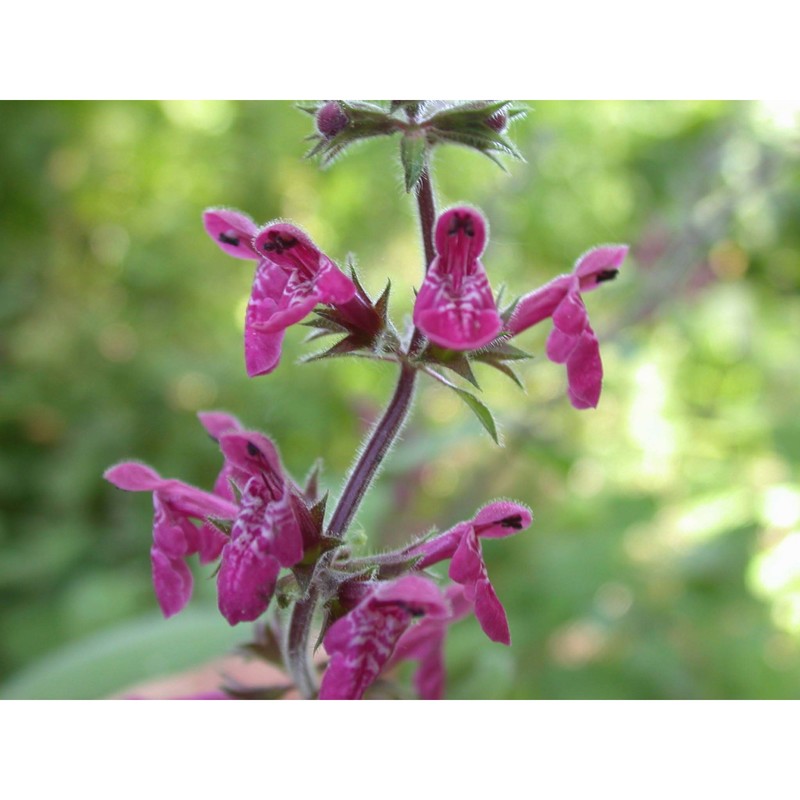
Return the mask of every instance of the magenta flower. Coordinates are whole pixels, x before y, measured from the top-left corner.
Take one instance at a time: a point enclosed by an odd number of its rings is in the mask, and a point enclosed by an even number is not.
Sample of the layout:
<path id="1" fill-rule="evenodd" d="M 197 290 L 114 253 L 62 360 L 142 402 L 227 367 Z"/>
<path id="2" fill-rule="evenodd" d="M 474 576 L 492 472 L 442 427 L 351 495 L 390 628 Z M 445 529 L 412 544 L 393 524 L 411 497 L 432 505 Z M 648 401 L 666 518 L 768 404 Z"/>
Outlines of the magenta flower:
<path id="1" fill-rule="evenodd" d="M 217 580 L 219 609 L 230 625 L 254 620 L 264 612 L 269 605 L 281 567 L 290 567 L 302 559 L 304 551 L 302 533 L 294 512 L 292 500 L 293 485 L 284 476 L 276 449 L 267 437 L 260 433 L 236 431 L 222 434 L 219 440 L 231 478 L 241 490 L 239 508 L 228 540 L 222 551 L 222 558 Z"/>
<path id="2" fill-rule="evenodd" d="M 389 661 L 400 638 L 419 617 L 432 618 L 445 618 L 448 613 L 448 606 L 434 582 L 420 576 L 411 575 L 384 583 L 363 583 L 355 587 L 362 595 L 355 607 L 331 626 L 324 637 L 324 646 L 331 658 L 322 681 L 319 694 L 319 699 L 361 699 L 367 688 L 372 684 Z"/>
<path id="3" fill-rule="evenodd" d="M 448 575 L 452 580 L 464 586 L 466 597 L 474 603 L 476 617 L 483 630 L 491 640 L 510 645 L 510 634 L 506 614 L 489 580 L 479 538 L 502 538 L 528 527 L 532 520 L 531 511 L 524 506 L 507 501 L 496 501 L 482 508 L 472 520 L 460 523 L 448 531 L 408 549 L 408 555 L 422 555 L 421 560 L 416 565 L 416 569 L 422 569 L 446 559 L 451 559 Z"/>
<path id="4" fill-rule="evenodd" d="M 259 230 L 250 218 L 240 212 L 228 209 L 212 208 L 203 213 L 205 229 L 222 250 L 232 256 L 257 261 L 257 266 L 245 320 L 245 360 L 248 374 L 252 377 L 269 373 L 277 367 L 280 359 L 282 341 L 286 328 L 302 320 L 318 304 L 327 304 L 338 308 L 345 319 L 358 328 L 374 334 L 379 319 L 359 294 L 354 283 L 323 253 L 303 231 L 290 223 L 275 222 Z"/>
<path id="5" fill-rule="evenodd" d="M 418 666 L 413 679 L 419 698 L 429 700 L 438 700 L 444 697 L 445 669 L 443 648 L 447 631 L 452 623 L 466 616 L 472 608 L 472 604 L 465 594 L 464 587 L 457 585 L 449 585 L 445 591 L 445 598 L 450 606 L 450 611 L 445 617 L 435 616 L 425 616 L 422 620 L 402 634 L 397 644 L 393 655 L 386 668 L 390 668 L 401 661 L 409 660 L 418 661 Z"/>
<path id="6" fill-rule="evenodd" d="M 119 488 L 129 491 L 152 491 L 155 510 L 151 559 L 154 588 L 158 602 L 165 617 L 173 616 L 185 607 L 191 597 L 193 585 L 192 574 L 184 560 L 197 552 L 201 563 L 208 563 L 217 559 L 226 541 L 226 537 L 212 525 L 195 526 L 192 520 L 204 521 L 208 516 L 230 521 L 236 518 L 238 511 L 237 505 L 222 497 L 208 493 L 177 480 L 164 479 L 148 466 L 135 462 L 124 462 L 106 470 L 104 478 Z"/>
<path id="7" fill-rule="evenodd" d="M 578 259 L 572 273 L 561 275 L 539 289 L 523 297 L 518 303 L 507 329 L 513 336 L 551 316 L 554 326 L 547 340 L 546 351 L 549 359 L 556 363 L 566 363 L 568 382 L 568 394 L 573 407 L 580 409 L 597 407 L 601 391 L 603 372 L 598 340 L 589 322 L 588 316 L 581 294 L 595 289 L 599 284 L 615 277 L 629 249 L 624 245 L 606 245 L 589 250 Z"/>
<path id="8" fill-rule="evenodd" d="M 479 211 L 467 207 L 456 207 L 442 214 L 437 221 L 435 236 L 436 255 L 431 263 L 416 299 L 413 316 L 415 325 L 436 345 L 456 350 L 470 350 L 480 348 L 495 338 L 501 330 L 502 324 L 485 270 L 479 258 L 483 252 L 487 238 L 486 222 Z"/>

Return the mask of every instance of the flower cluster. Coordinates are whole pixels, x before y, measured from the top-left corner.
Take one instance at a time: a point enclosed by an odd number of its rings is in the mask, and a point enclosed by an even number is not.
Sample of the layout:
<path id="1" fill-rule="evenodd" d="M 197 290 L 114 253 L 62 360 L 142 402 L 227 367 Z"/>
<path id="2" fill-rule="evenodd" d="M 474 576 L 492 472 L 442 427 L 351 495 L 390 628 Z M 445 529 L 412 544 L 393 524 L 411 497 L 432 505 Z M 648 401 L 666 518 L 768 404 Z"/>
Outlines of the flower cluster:
<path id="1" fill-rule="evenodd" d="M 150 468 L 136 462 L 124 462 L 107 470 L 104 477 L 117 487 L 129 491 L 152 491 L 155 509 L 151 558 L 155 592 L 165 617 L 179 613 L 189 601 L 192 591 L 192 575 L 184 559 L 197 552 L 203 564 L 221 560 L 217 576 L 219 610 L 230 624 L 255 620 L 268 608 L 281 567 L 293 566 L 302 559 L 305 545 L 299 510 L 304 500 L 300 491 L 283 472 L 275 446 L 267 436 L 257 432 L 244 431 L 235 418 L 217 411 L 199 415 L 206 430 L 219 442 L 225 461 L 213 491 L 209 493 L 176 480 L 162 479 Z"/>
<path id="2" fill-rule="evenodd" d="M 578 410 L 598 406 L 603 374 L 598 339 L 590 323 L 582 295 L 617 276 L 628 247 L 608 244 L 584 252 L 572 269 L 500 310 L 482 259 L 489 239 L 487 222 L 480 210 L 463 204 L 436 215 L 429 173 L 429 149 L 445 142 L 467 144 L 484 153 L 515 152 L 502 133 L 520 111 L 506 102 L 428 103 L 395 100 L 389 108 L 333 100 L 311 106 L 317 126 L 315 151 L 328 161 L 357 139 L 400 132 L 407 190 L 416 187 L 427 267 L 414 303 L 413 326 L 398 334 L 388 316 L 389 288 L 374 302 L 362 287 L 353 268 L 348 275 L 297 225 L 280 219 L 259 227 L 247 214 L 228 208 L 209 208 L 203 215 L 205 230 L 219 248 L 232 257 L 255 262 L 255 272 L 244 324 L 244 361 L 249 377 L 268 375 L 278 367 L 286 329 L 301 322 L 316 330 L 310 338 L 337 334 L 344 337 L 318 357 L 357 355 L 399 365 L 398 384 L 386 410 L 368 436 L 325 528 L 327 494 L 320 499 L 315 477 L 303 489 L 285 472 L 273 440 L 223 412 L 200 413 L 200 422 L 220 447 L 223 464 L 210 492 L 161 476 L 149 466 L 129 460 L 106 470 L 105 479 L 124 491 L 152 492 L 154 511 L 151 563 L 156 598 L 166 618 L 180 612 L 191 599 L 193 579 L 187 560 L 196 554 L 201 564 L 218 563 L 216 578 L 219 611 L 230 625 L 259 620 L 269 609 L 274 640 L 261 656 L 280 658 L 301 694 L 327 699 L 359 699 L 400 661 L 417 661 L 414 684 L 420 698 L 437 699 L 445 694 L 444 643 L 449 626 L 472 613 L 490 641 L 511 645 L 508 617 L 489 578 L 481 540 L 508 537 L 531 526 L 530 508 L 510 500 L 494 500 L 454 527 L 377 555 L 362 555 L 346 535 L 360 502 L 407 418 L 418 375 L 429 375 L 457 392 L 496 439 L 492 414 L 476 397 L 441 377 L 442 366 L 475 383 L 471 363 L 488 364 L 519 380 L 507 362 L 528 356 L 508 341 L 548 318 L 554 323 L 545 347 L 549 360 L 566 366 L 569 400 Z M 329 658 L 319 682 L 311 657 L 312 629 Z M 449 583 L 441 588 L 432 568 L 446 560 Z M 262 695 L 276 696 L 275 686 Z"/>

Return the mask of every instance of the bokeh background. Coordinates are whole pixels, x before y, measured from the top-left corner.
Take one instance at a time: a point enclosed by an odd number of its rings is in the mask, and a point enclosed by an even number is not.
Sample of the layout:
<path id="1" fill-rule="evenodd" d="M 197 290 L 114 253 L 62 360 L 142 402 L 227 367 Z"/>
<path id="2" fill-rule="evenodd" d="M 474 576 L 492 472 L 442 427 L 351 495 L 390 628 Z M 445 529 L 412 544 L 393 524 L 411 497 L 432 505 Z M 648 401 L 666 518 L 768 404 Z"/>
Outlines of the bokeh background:
<path id="1" fill-rule="evenodd" d="M 508 162 L 509 175 L 475 153 L 451 147 L 436 152 L 435 179 L 440 206 L 464 201 L 481 207 L 491 222 L 491 240 L 484 259 L 493 284 L 520 295 L 570 268 L 577 255 L 598 242 L 629 242 L 633 247 L 618 280 L 585 299 L 601 344 L 607 377 L 598 410 L 576 412 L 565 399 L 565 371 L 542 356 L 547 323 L 517 340 L 537 357 L 521 367 L 527 394 L 490 369 L 479 373 L 485 400 L 501 423 L 505 447 L 496 447 L 456 396 L 424 380 L 411 422 L 359 515 L 356 536 L 379 549 L 432 527 L 450 527 L 498 495 L 528 502 L 537 517 L 528 532 L 483 544 L 489 573 L 511 620 L 512 648 L 489 643 L 472 618 L 455 625 L 447 643 L 450 698 L 800 698 L 800 355 L 800 138 L 796 105 L 734 102 L 530 102 L 530 114 L 511 130 L 526 163 Z M 395 322 L 408 318 L 421 272 L 421 250 L 412 201 L 403 192 L 395 139 L 368 141 L 324 172 L 303 157 L 312 119 L 284 102 L 4 102 L 0 112 L 0 697 L 99 697 L 137 681 L 203 662 L 249 639 L 248 625 L 230 629 L 216 611 L 211 567 L 196 568 L 196 595 L 188 611 L 166 622 L 159 615 L 149 582 L 150 497 L 116 491 L 100 477 L 108 465 L 135 456 L 167 475 L 209 488 L 220 466 L 219 454 L 196 420 L 197 410 L 224 409 L 276 439 L 286 466 L 298 479 L 322 456 L 325 485 L 336 495 L 364 432 L 393 390 L 393 365 L 349 360 L 297 364 L 312 349 L 299 326 L 287 334 L 283 363 L 273 375 L 249 381 L 243 370 L 242 325 L 253 266 L 224 256 L 202 232 L 200 213 L 211 204 L 239 207 L 261 222 L 284 216 L 302 225 L 338 261 L 353 252 L 368 290 L 378 293 L 391 277 Z"/>

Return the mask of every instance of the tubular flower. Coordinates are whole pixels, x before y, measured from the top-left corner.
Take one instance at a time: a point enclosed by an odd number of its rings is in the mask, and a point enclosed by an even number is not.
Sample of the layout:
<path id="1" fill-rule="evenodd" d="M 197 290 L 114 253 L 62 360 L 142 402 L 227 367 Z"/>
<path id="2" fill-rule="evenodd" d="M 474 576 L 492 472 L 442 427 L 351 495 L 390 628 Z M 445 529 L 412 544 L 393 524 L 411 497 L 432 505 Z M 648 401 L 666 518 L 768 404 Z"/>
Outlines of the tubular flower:
<path id="1" fill-rule="evenodd" d="M 217 580 L 219 609 L 230 625 L 254 620 L 264 612 L 269 605 L 281 567 L 291 567 L 303 558 L 303 542 L 301 530 L 293 510 L 292 485 L 283 474 L 277 452 L 271 441 L 261 433 L 236 431 L 222 434 L 219 440 L 231 478 L 241 490 L 238 513 L 235 518 L 229 539 L 222 550 L 222 558 Z"/>
<path id="2" fill-rule="evenodd" d="M 279 363 L 283 338 L 286 328 L 300 321 L 319 303 L 335 306 L 349 319 L 361 327 L 374 328 L 377 319 L 357 292 L 355 284 L 322 252 L 304 232 L 290 223 L 275 222 L 259 230 L 248 216 L 230 209 L 213 208 L 204 212 L 204 225 L 207 232 L 224 252 L 237 258 L 256 260 L 257 267 L 245 318 L 245 363 L 250 377 L 271 373 Z"/>
<path id="3" fill-rule="evenodd" d="M 401 635 L 387 669 L 404 660 L 414 660 L 419 663 L 413 679 L 420 699 L 437 700 L 444 697 L 445 669 L 443 648 L 447 630 L 451 624 L 467 615 L 472 608 L 472 604 L 466 596 L 463 586 L 449 585 L 445 591 L 445 598 L 451 608 L 446 617 L 426 616 L 418 623 Z"/>
<path id="4" fill-rule="evenodd" d="M 201 563 L 208 563 L 218 558 L 226 540 L 224 535 L 211 525 L 205 524 L 198 529 L 191 520 L 205 521 L 209 516 L 231 521 L 237 517 L 238 509 L 236 505 L 223 497 L 208 493 L 177 480 L 163 479 L 151 467 L 135 462 L 123 462 L 104 472 L 104 477 L 116 487 L 129 491 L 152 491 L 155 511 L 151 555 L 153 582 L 157 599 L 165 617 L 173 616 L 185 607 L 192 595 L 193 579 L 185 560 L 188 556 L 198 553 Z"/>
<path id="5" fill-rule="evenodd" d="M 603 372 L 598 340 L 590 324 L 581 295 L 596 288 L 601 283 L 615 278 L 628 250 L 626 245 L 604 245 L 584 253 L 577 261 L 571 273 L 559 276 L 541 288 L 525 296 L 520 300 L 508 325 L 508 332 L 515 335 L 551 316 L 554 326 L 547 340 L 546 351 L 550 361 L 566 364 L 568 383 L 568 396 L 573 406 L 578 409 L 593 408 L 597 406 L 601 392 Z"/>
<path id="6" fill-rule="evenodd" d="M 532 520 L 531 511 L 524 506 L 506 501 L 496 501 L 482 508 L 472 520 L 460 523 L 445 533 L 408 549 L 408 556 L 420 555 L 421 559 L 415 565 L 415 569 L 422 569 L 446 559 L 451 559 L 448 575 L 453 581 L 464 586 L 466 597 L 474 603 L 476 617 L 483 630 L 492 641 L 510 645 L 510 633 L 505 611 L 496 594 L 489 579 L 482 553 L 480 538 L 500 538 L 508 536 L 528 527 Z"/>
<path id="7" fill-rule="evenodd" d="M 435 246 L 437 254 L 431 263 L 416 299 L 414 310 L 414 323 L 431 341 L 440 346 L 456 350 L 470 350 L 480 348 L 495 338 L 501 330 L 502 324 L 485 270 L 479 258 L 483 252 L 487 238 L 486 222 L 480 212 L 468 207 L 456 207 L 442 214 L 437 221 L 435 236 Z"/>
<path id="8" fill-rule="evenodd" d="M 417 618 L 445 618 L 448 613 L 448 606 L 436 585 L 431 581 L 420 576 L 410 575 L 388 582 L 374 584 L 364 583 L 362 597 L 352 610 L 333 624 L 326 633 L 323 643 L 331 659 L 322 680 L 319 699 L 361 699 L 365 691 L 376 679 L 389 661 L 399 640 Z"/>

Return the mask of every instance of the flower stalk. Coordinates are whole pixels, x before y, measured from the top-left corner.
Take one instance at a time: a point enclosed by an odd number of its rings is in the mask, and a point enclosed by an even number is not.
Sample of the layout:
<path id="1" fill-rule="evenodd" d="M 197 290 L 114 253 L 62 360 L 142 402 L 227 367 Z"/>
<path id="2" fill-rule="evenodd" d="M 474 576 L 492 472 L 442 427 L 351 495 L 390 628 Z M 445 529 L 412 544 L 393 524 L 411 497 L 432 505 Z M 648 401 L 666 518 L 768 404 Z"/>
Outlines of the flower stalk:
<path id="1" fill-rule="evenodd" d="M 151 554 L 155 592 L 165 617 L 179 612 L 190 599 L 193 577 L 186 558 L 197 555 L 202 565 L 218 561 L 217 590 L 220 612 L 230 625 L 257 620 L 270 609 L 286 622 L 277 650 L 296 688 L 304 699 L 360 699 L 398 660 L 418 661 L 414 682 L 421 698 L 444 697 L 444 638 L 450 625 L 472 612 L 489 640 L 508 645 L 511 639 L 507 616 L 488 576 L 480 539 L 504 538 L 529 527 L 533 517 L 527 505 L 499 499 L 481 507 L 473 517 L 440 534 L 421 537 L 388 553 L 363 555 L 356 540 L 344 541 L 365 496 L 409 416 L 420 372 L 432 376 L 462 399 L 497 443 L 499 438 L 492 414 L 479 399 L 439 374 L 445 368 L 478 387 L 471 364 L 482 363 L 502 371 L 523 386 L 508 363 L 529 357 L 507 341 L 549 317 L 555 326 L 546 346 L 549 359 L 566 365 L 570 400 L 577 409 L 597 406 L 603 377 L 598 345 L 581 296 L 615 277 L 628 248 L 610 244 L 586 252 L 571 271 L 501 310 L 482 260 L 490 228 L 481 210 L 464 204 L 438 214 L 430 169 L 430 149 L 448 142 L 472 147 L 494 159 L 494 153 L 517 154 L 503 134 L 510 120 L 523 113 L 506 102 L 428 103 L 394 100 L 389 106 L 329 100 L 303 109 L 315 114 L 317 145 L 310 151 L 326 164 L 356 140 L 401 132 L 400 154 L 407 190 L 415 193 L 424 258 L 423 278 L 414 305 L 412 333 L 402 341 L 388 314 L 390 283 L 376 300 L 368 295 L 350 258 L 348 275 L 297 225 L 280 219 L 259 227 L 247 214 L 224 207 L 209 208 L 204 215 L 205 232 L 226 255 L 255 263 L 253 287 L 245 315 L 244 360 L 249 377 L 269 375 L 279 367 L 284 333 L 298 323 L 314 329 L 307 341 L 336 335 L 335 344 L 305 360 L 350 356 L 395 363 L 400 371 L 389 404 L 364 441 L 326 526 L 327 494 L 320 496 L 316 468 L 303 489 L 284 471 L 276 446 L 267 435 L 247 429 L 225 412 L 201 412 L 200 422 L 218 445 L 225 460 L 211 493 L 165 477 L 139 462 L 125 462 L 106 471 L 106 479 L 123 490 L 152 492 L 155 510 Z M 331 656 L 320 682 L 312 655 L 312 635 Z M 448 560 L 450 585 L 439 586 L 427 567 Z"/>

